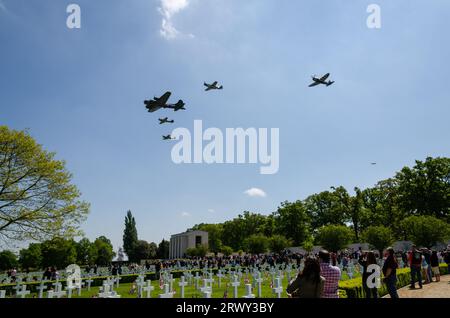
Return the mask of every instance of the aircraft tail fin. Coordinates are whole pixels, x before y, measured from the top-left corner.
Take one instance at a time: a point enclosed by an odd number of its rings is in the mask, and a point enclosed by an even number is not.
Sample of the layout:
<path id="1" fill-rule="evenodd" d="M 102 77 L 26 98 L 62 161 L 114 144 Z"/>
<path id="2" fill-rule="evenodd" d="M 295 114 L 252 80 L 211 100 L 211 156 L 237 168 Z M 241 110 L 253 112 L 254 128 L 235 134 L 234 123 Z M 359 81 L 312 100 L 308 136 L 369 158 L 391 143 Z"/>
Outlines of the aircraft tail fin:
<path id="1" fill-rule="evenodd" d="M 217 88 L 220 89 L 220 90 L 224 88 L 223 87 L 222 85 Z"/>
<path id="2" fill-rule="evenodd" d="M 335 82 L 333 81 L 329 81 L 328 83 L 327 81 L 327 86 L 329 86 L 333 84 Z"/>

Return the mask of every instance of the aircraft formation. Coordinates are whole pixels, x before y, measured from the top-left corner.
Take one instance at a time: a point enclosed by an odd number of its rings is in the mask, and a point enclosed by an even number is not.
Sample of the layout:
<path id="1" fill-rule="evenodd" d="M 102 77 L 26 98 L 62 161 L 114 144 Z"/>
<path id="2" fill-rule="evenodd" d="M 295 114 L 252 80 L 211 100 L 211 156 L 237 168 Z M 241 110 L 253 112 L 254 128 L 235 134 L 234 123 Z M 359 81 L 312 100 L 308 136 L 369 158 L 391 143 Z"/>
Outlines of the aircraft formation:
<path id="1" fill-rule="evenodd" d="M 155 97 L 151 100 L 145 100 L 144 103 L 149 113 L 153 113 L 161 109 L 172 109 L 176 112 L 182 110 L 186 110 L 184 101 L 180 99 L 177 103 L 173 104 L 169 103 L 168 102 L 172 93 L 169 90 L 160 97 Z M 308 86 L 313 87 L 320 85 L 330 86 L 336 82 L 327 79 L 330 77 L 330 72 L 320 77 L 318 77 L 315 75 L 312 76 L 313 83 Z M 204 86 L 206 87 L 205 91 L 218 90 L 222 90 L 224 86 L 220 85 L 215 81 L 210 84 L 204 82 Z M 172 124 L 176 121 L 171 120 L 167 117 L 157 119 L 160 125 L 167 124 Z M 161 136 L 163 140 L 173 140 L 172 136 L 170 135 Z"/>
<path id="2" fill-rule="evenodd" d="M 173 109 L 175 113 L 180 110 L 186 110 L 184 101 L 180 99 L 177 103 L 173 104 L 168 103 L 169 100 L 172 93 L 169 91 L 165 93 L 160 97 L 155 97 L 151 100 L 145 100 L 144 102 L 145 106 L 150 113 L 156 112 L 160 109 Z M 216 81 L 211 84 L 204 83 L 205 88 L 206 87 L 205 91 L 214 90 L 223 90 L 223 85 L 218 86 L 218 82 Z M 172 124 L 176 121 L 171 120 L 167 117 L 157 119 L 160 125 L 167 124 Z M 172 136 L 170 134 L 164 135 L 162 137 L 163 140 L 173 140 Z"/>

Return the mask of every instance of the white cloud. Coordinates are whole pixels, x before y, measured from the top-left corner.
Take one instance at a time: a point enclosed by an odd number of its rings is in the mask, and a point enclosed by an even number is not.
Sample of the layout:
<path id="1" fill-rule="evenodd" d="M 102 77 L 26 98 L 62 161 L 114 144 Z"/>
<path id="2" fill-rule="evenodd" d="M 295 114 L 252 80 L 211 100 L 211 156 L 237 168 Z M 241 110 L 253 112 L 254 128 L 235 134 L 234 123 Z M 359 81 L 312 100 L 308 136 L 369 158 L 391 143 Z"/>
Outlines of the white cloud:
<path id="1" fill-rule="evenodd" d="M 189 213 L 184 211 L 181 213 L 181 217 L 189 217 L 192 215 Z"/>
<path id="2" fill-rule="evenodd" d="M 256 188 L 251 188 L 243 192 L 251 197 L 266 197 L 267 195 L 262 189 Z"/>
<path id="3" fill-rule="evenodd" d="M 158 9 L 162 16 L 162 19 L 160 33 L 164 38 L 169 39 L 173 39 L 177 37 L 181 34 L 175 27 L 172 19 L 174 15 L 185 9 L 189 6 L 189 0 L 161 0 L 161 5 Z M 193 35 L 189 33 L 188 37 L 193 37 Z"/>

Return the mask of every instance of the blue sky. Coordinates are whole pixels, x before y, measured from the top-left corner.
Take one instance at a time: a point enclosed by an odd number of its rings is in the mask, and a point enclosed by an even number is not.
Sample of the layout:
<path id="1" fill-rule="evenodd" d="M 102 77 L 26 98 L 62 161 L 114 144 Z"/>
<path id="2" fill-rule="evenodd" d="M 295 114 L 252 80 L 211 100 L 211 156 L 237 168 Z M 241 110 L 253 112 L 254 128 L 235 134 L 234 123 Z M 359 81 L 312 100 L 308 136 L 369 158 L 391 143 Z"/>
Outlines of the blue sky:
<path id="1" fill-rule="evenodd" d="M 450 116 L 448 83 L 450 47 L 448 36 L 450 2 L 443 0 L 369 0 L 290 1 L 286 0 L 165 0 L 165 7 L 160 0 L 100 0 L 54 1 L 0 0 L 0 123 L 15 129 L 29 129 L 32 136 L 66 162 L 85 200 L 91 203 L 91 214 L 82 228 L 90 239 L 103 235 L 111 238 L 116 248 L 121 245 L 125 212 L 131 209 L 137 221 L 139 238 L 158 242 L 199 222 L 220 222 L 234 217 L 245 210 L 267 214 L 274 212 L 281 201 L 301 199 L 336 185 L 366 187 L 392 175 L 402 167 L 429 156 L 448 156 L 450 147 Z M 170 158 L 171 144 L 161 142 L 161 136 L 177 126 L 192 129 L 194 119 L 202 119 L 204 127 L 280 128 L 280 171 L 274 175 L 259 175 L 259 165 L 175 165 Z M 185 99 L 188 111 L 174 114 L 166 111 L 148 114 L 142 101 L 167 91 L 173 91 L 172 100 Z M 81 6 L 82 29 L 72 31 L 66 27 L 66 6 L 73 1 Z M 372 3 L 380 4 L 382 12 L 382 29 L 367 29 L 367 6 Z M 310 75 L 331 72 L 334 86 L 309 89 Z M 218 80 L 226 87 L 223 91 L 204 93 L 202 82 Z M 166 115 L 177 120 L 174 127 L 160 127 L 156 118 Z M 261 189 L 268 195 L 264 197 L 249 197 L 244 191 L 253 187 Z M 165 34 L 161 33 L 163 19 Z"/>

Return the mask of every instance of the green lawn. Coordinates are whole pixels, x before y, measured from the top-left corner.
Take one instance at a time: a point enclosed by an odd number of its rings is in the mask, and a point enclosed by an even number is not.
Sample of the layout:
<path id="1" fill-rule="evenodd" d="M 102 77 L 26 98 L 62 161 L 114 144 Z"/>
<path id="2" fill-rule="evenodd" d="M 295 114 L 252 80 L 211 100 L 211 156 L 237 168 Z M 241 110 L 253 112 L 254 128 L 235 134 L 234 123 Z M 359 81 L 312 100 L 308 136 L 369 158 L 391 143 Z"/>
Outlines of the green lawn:
<path id="1" fill-rule="evenodd" d="M 218 280 L 215 276 L 215 282 L 214 280 L 212 298 L 223 298 L 228 283 L 228 298 L 233 298 L 233 288 L 227 278 L 222 278 L 221 287 L 218 287 Z M 133 284 L 130 283 L 126 284 L 120 284 L 120 287 L 114 290 L 123 298 L 136 298 L 137 294 L 130 294 L 130 290 Z M 92 298 L 98 296 L 100 287 L 91 287 L 90 292 L 85 288 L 82 289 L 81 296 L 77 296 L 77 291 L 73 292 L 72 298 Z M 268 277 L 263 277 L 262 290 L 262 297 L 265 298 L 277 297 L 272 291 L 270 287 L 270 276 Z M 202 293 L 192 285 L 185 286 L 185 298 L 202 298 Z M 160 288 L 159 281 L 152 281 L 152 285 L 154 289 L 151 294 L 152 298 L 158 298 L 158 295 L 163 293 L 163 289 Z M 238 288 L 238 298 L 243 297 L 246 293 L 246 289 L 243 276 L 241 284 Z M 175 279 L 173 287 L 176 292 L 173 298 L 181 298 L 179 285 L 180 279 Z M 288 283 L 286 277 L 284 277 L 282 284 L 285 290 Z M 37 293 L 32 293 L 26 297 L 28 298 L 37 297 Z M 252 293 L 257 297 L 257 288 L 254 288 Z M 345 272 L 342 279 L 347 281 L 348 277 Z M 284 291 L 281 297 L 286 298 L 287 296 Z M 199 281 L 199 286 L 203 286 L 203 281 Z M 44 297 L 48 296 L 46 290 L 44 293 Z M 357 272 L 355 277 L 360 276 Z"/>

